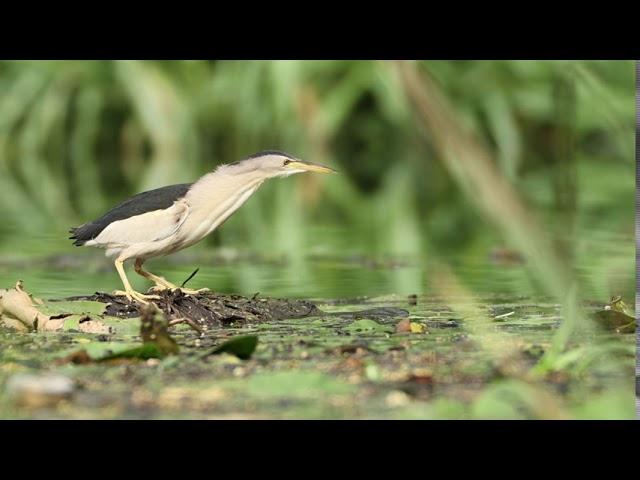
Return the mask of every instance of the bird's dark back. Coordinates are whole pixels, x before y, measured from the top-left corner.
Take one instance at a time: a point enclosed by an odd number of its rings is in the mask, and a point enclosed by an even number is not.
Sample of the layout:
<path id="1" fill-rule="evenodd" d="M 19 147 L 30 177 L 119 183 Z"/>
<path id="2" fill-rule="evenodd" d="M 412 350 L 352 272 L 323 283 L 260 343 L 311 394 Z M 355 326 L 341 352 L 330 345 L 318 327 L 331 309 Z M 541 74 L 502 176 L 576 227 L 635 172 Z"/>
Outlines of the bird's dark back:
<path id="1" fill-rule="evenodd" d="M 175 201 L 185 196 L 189 189 L 194 184 L 190 183 L 185 183 L 163 187 L 138 194 L 121 203 L 110 210 L 98 219 L 70 229 L 71 236 L 70 239 L 74 240 L 74 245 L 79 246 L 95 238 L 111 223 L 148 212 L 169 208 Z"/>

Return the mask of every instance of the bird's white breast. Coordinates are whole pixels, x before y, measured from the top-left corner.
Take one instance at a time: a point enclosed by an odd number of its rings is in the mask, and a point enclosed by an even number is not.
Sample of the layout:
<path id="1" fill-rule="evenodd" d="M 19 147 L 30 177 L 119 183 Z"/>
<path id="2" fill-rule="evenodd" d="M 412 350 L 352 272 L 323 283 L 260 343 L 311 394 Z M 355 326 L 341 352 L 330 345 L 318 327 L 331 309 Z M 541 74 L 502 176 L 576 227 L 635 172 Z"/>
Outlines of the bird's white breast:
<path id="1" fill-rule="evenodd" d="M 239 178 L 214 172 L 197 181 L 184 199 L 190 206 L 190 214 L 178 231 L 172 244 L 171 252 L 179 250 L 195 244 L 213 231 L 232 215 L 235 211 L 243 205 L 262 183 L 263 179 L 258 177 L 254 178 L 248 174 L 243 178 Z"/>

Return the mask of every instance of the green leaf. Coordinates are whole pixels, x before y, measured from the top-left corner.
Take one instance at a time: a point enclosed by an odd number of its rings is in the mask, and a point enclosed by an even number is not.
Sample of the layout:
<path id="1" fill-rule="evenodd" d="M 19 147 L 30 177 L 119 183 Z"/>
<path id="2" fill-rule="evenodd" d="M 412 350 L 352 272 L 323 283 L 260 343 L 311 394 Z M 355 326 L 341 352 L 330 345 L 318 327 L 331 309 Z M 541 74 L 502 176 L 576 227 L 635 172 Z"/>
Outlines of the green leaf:
<path id="1" fill-rule="evenodd" d="M 234 355 L 243 360 L 249 359 L 255 350 L 258 342 L 258 337 L 254 335 L 248 335 L 246 336 L 241 336 L 235 337 L 228 341 L 222 344 L 217 346 L 212 350 L 205 354 L 205 356 L 226 353 Z"/>
<path id="2" fill-rule="evenodd" d="M 357 320 L 348 325 L 345 329 L 349 331 L 358 331 L 379 332 L 392 333 L 394 330 L 394 328 L 390 326 L 382 325 L 372 320 L 368 319 L 360 319 L 362 320 Z"/>
<path id="3" fill-rule="evenodd" d="M 80 300 L 78 301 L 65 301 L 45 302 L 40 308 L 39 306 L 40 311 L 47 315 L 73 314 L 84 315 L 101 315 L 105 312 L 106 304 L 100 302 Z"/>
<path id="4" fill-rule="evenodd" d="M 127 358 L 143 359 L 144 360 L 154 358 L 163 358 L 165 355 L 157 345 L 153 343 L 146 343 L 141 346 L 128 349 L 99 358 L 97 361 L 105 361 L 114 359 Z"/>

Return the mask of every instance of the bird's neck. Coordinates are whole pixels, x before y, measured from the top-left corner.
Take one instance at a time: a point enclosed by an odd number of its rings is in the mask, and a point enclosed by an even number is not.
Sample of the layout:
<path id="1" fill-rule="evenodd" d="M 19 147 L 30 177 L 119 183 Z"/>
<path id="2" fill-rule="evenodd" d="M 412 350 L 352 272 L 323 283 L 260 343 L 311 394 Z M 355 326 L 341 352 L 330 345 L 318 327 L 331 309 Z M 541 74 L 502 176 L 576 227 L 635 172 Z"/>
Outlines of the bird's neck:
<path id="1" fill-rule="evenodd" d="M 193 213 L 200 219 L 206 231 L 205 235 L 214 230 L 241 206 L 257 189 L 264 182 L 265 178 L 256 172 L 247 172 L 237 175 L 229 175 L 215 171 L 204 176 L 193 185 L 187 194 L 186 199 Z"/>
<path id="2" fill-rule="evenodd" d="M 195 183 L 189 191 L 187 197 L 198 198 L 197 205 L 206 205 L 211 208 L 221 204 L 225 201 L 233 202 L 247 191 L 253 192 L 263 183 L 265 179 L 263 175 L 256 171 L 251 171 L 233 175 L 229 175 L 219 171 L 214 171 L 202 177 Z"/>

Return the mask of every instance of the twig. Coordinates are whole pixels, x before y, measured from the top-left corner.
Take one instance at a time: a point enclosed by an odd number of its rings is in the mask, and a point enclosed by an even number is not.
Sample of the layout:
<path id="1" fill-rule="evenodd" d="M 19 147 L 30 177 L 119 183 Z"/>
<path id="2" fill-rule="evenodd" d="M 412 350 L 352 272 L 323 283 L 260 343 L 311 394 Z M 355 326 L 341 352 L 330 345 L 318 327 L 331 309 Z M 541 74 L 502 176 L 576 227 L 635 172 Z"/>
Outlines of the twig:
<path id="1" fill-rule="evenodd" d="M 181 288 L 183 288 L 187 283 L 189 281 L 198 273 L 199 269 L 199 266 L 181 285 Z"/>
<path id="2" fill-rule="evenodd" d="M 187 323 L 188 325 L 199 333 L 202 334 L 203 332 L 202 328 L 189 318 L 183 317 L 184 318 L 174 319 L 169 322 L 169 326 L 173 326 L 182 323 Z"/>

